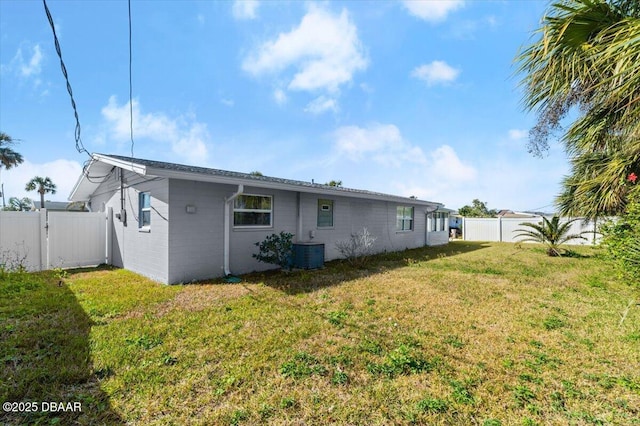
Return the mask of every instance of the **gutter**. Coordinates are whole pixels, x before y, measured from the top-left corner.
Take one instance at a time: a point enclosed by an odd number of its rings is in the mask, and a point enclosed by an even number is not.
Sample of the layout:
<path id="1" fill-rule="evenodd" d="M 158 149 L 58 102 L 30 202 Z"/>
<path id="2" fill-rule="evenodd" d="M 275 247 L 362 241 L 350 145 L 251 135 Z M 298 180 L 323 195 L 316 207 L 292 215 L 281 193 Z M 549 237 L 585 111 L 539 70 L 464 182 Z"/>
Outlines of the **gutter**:
<path id="1" fill-rule="evenodd" d="M 223 254 L 224 270 L 225 276 L 231 275 L 230 268 L 230 211 L 231 205 L 235 199 L 239 196 L 243 194 L 244 188 L 243 184 L 239 184 L 236 192 L 229 197 L 225 198 L 224 225 L 224 241 Z"/>

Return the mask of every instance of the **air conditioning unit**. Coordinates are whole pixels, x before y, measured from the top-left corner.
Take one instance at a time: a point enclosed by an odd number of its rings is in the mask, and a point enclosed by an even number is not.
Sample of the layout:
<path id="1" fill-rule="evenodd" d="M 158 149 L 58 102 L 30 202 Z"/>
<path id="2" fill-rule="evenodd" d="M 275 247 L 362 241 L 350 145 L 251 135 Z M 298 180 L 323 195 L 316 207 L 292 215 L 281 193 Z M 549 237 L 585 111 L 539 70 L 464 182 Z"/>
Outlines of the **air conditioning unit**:
<path id="1" fill-rule="evenodd" d="M 324 244 L 320 243 L 295 243 L 293 246 L 293 267 L 301 269 L 313 269 L 322 268 L 324 264 Z"/>

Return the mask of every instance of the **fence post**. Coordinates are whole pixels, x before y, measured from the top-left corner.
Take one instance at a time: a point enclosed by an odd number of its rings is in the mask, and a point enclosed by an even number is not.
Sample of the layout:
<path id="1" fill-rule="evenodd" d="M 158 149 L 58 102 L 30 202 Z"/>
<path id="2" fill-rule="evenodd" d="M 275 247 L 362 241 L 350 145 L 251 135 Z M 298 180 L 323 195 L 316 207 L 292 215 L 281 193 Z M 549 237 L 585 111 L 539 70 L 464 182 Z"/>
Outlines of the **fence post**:
<path id="1" fill-rule="evenodd" d="M 498 238 L 497 240 L 498 242 L 502 242 L 502 217 L 499 216 L 497 219 L 497 234 Z"/>
<path id="2" fill-rule="evenodd" d="M 40 222 L 40 262 L 39 269 L 40 271 L 49 269 L 49 258 L 48 235 L 48 229 L 47 210 L 45 209 L 38 210 Z"/>
<path id="3" fill-rule="evenodd" d="M 466 217 L 463 216 L 462 219 L 462 238 L 465 242 L 466 240 Z"/>

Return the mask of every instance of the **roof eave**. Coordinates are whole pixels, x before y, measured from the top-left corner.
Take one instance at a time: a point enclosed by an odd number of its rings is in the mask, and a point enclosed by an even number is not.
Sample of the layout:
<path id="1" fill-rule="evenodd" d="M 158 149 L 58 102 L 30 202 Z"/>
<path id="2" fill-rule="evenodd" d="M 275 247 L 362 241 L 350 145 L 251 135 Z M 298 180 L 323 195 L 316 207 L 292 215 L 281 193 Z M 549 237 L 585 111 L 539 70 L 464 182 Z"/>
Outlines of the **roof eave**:
<path id="1" fill-rule="evenodd" d="M 292 183 L 268 181 L 232 176 L 224 176 L 213 174 L 205 174 L 186 171 L 170 170 L 148 166 L 100 154 L 92 154 L 92 159 L 74 187 L 69 197 L 69 201 L 88 201 L 91 195 L 100 184 L 100 182 L 93 182 L 89 180 L 88 176 L 95 167 L 96 163 L 102 163 L 127 170 L 143 176 L 158 177 L 235 185 L 242 184 L 246 186 L 325 195 L 340 196 L 355 198 L 414 204 L 436 208 L 443 207 L 443 203 L 415 199 L 385 194 L 344 190 L 332 187 L 316 185 L 305 186 Z M 77 196 L 83 187 L 88 187 L 84 191 L 87 195 Z"/>
<path id="2" fill-rule="evenodd" d="M 395 202 L 402 202 L 427 206 L 444 206 L 440 203 L 384 194 L 367 193 L 363 193 L 355 191 L 341 190 L 332 187 L 312 186 L 304 186 L 280 182 L 264 181 L 257 179 L 248 179 L 237 177 L 231 177 L 216 175 L 209 175 L 197 173 L 147 167 L 147 176 L 163 177 L 173 179 L 184 179 L 207 182 L 235 185 L 241 184 L 253 187 L 308 193 L 366 199 L 370 199 Z"/>

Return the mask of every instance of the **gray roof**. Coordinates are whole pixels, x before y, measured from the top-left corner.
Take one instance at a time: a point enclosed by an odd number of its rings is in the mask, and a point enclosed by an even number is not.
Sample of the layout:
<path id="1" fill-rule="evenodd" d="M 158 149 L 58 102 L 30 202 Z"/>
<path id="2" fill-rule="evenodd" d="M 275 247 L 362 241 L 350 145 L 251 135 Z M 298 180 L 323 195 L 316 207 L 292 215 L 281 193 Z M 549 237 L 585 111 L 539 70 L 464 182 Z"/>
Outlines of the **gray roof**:
<path id="1" fill-rule="evenodd" d="M 245 173 L 158 161 L 117 155 L 93 154 L 91 162 L 79 180 L 70 197 L 71 200 L 86 200 L 90 194 L 95 190 L 100 182 L 93 178 L 94 175 L 105 175 L 112 166 L 125 167 L 129 166 L 132 171 L 151 176 L 161 176 L 180 179 L 202 180 L 265 187 L 270 187 L 307 192 L 340 194 L 362 198 L 385 199 L 391 201 L 398 201 L 437 206 L 443 206 L 439 203 L 414 199 L 376 192 L 364 190 L 333 186 L 303 181 L 266 176 L 261 176 Z M 104 164 L 102 168 L 95 166 L 100 162 Z M 92 167 L 99 169 L 92 172 Z M 93 184 L 93 190 L 89 184 Z"/>

